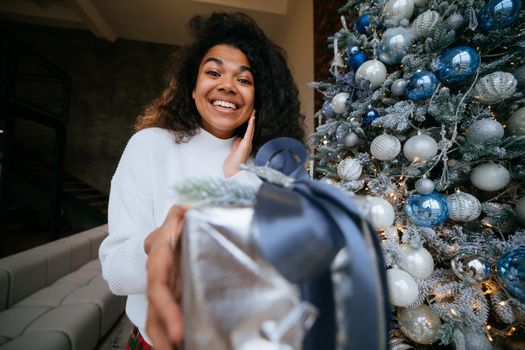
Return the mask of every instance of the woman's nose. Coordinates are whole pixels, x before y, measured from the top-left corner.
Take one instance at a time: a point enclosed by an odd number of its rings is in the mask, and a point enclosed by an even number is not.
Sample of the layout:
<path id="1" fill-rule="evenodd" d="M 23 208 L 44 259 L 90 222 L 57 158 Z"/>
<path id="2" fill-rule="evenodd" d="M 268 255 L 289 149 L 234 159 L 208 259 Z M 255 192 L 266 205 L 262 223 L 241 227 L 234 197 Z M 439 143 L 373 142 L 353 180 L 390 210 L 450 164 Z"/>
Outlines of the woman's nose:
<path id="1" fill-rule="evenodd" d="M 234 94 L 238 93 L 234 83 L 234 79 L 233 77 L 223 76 L 221 82 L 218 89 L 227 93 Z"/>

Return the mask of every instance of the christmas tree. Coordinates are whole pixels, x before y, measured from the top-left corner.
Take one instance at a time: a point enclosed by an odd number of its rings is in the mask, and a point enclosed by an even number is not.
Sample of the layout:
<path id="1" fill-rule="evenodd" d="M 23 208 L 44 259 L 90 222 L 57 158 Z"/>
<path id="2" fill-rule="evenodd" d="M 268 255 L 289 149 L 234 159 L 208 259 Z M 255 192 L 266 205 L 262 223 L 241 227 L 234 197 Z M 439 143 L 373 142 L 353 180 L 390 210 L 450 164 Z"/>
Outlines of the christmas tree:
<path id="1" fill-rule="evenodd" d="M 320 125 L 310 139 L 315 150 L 315 176 L 357 196 L 382 242 L 395 325 L 391 333 L 391 344 L 394 349 L 420 348 L 493 349 L 514 347 L 525 324 L 525 102 L 522 90 L 525 85 L 525 26 L 520 0 L 382 0 L 365 1 L 351 0 L 340 10 L 342 26 L 340 30 L 327 40 L 334 53 L 330 79 L 312 84 L 324 97 L 323 109 L 316 113 Z"/>

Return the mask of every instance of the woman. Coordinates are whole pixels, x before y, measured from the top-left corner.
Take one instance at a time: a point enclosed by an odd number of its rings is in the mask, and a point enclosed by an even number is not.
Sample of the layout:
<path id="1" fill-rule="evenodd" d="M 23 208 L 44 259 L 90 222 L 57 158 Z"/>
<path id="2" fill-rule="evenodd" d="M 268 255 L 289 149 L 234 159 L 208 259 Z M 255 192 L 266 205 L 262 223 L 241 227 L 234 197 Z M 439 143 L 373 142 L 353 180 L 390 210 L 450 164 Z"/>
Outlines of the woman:
<path id="1" fill-rule="evenodd" d="M 180 341 L 183 333 L 180 312 L 172 290 L 176 277 L 173 253 L 183 224 L 184 208 L 176 205 L 181 203 L 174 188 L 190 179 L 197 177 L 215 177 L 234 178 L 240 182 L 253 181 L 252 174 L 239 170 L 238 165 L 245 162 L 265 142 L 276 137 L 287 136 L 302 140 L 304 133 L 302 126 L 303 117 L 299 111 L 298 93 L 281 49 L 270 41 L 252 19 L 240 13 L 215 13 L 207 17 L 195 17 L 189 23 L 196 40 L 176 58 L 177 65 L 168 87 L 138 119 L 136 126 L 137 133 L 128 142 L 111 183 L 108 223 L 109 235 L 101 245 L 100 252 L 103 274 L 114 294 L 128 296 L 126 311 L 128 317 L 135 326 L 129 345 L 140 344 L 136 349 L 150 349 L 153 342 L 156 349 L 169 349 L 171 345 Z"/>

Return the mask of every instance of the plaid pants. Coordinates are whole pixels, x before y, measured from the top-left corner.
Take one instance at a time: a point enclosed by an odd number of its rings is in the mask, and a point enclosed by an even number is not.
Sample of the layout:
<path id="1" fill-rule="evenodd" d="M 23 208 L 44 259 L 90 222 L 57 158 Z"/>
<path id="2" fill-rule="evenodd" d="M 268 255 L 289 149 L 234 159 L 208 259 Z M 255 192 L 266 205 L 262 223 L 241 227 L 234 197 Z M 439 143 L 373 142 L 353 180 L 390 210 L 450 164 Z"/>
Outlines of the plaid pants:
<path id="1" fill-rule="evenodd" d="M 140 333 L 137 327 L 134 327 L 130 334 L 125 350 L 154 350 L 144 339 Z"/>

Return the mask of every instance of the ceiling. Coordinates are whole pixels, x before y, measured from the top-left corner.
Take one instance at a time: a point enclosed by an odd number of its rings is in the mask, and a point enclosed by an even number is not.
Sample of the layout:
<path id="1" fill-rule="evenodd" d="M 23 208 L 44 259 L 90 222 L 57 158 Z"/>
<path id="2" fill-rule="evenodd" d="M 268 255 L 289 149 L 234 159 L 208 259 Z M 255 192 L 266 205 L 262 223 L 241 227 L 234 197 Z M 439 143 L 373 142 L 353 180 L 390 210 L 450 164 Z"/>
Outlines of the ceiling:
<path id="1" fill-rule="evenodd" d="M 271 39 L 278 42 L 280 32 L 285 25 L 288 12 L 288 0 L 0 0 L 0 19 L 60 27 L 88 29 L 96 36 L 113 42 L 118 38 L 175 45 L 186 44 L 192 40 L 186 28 L 188 21 L 192 16 L 217 11 L 242 11 L 254 18 Z"/>

